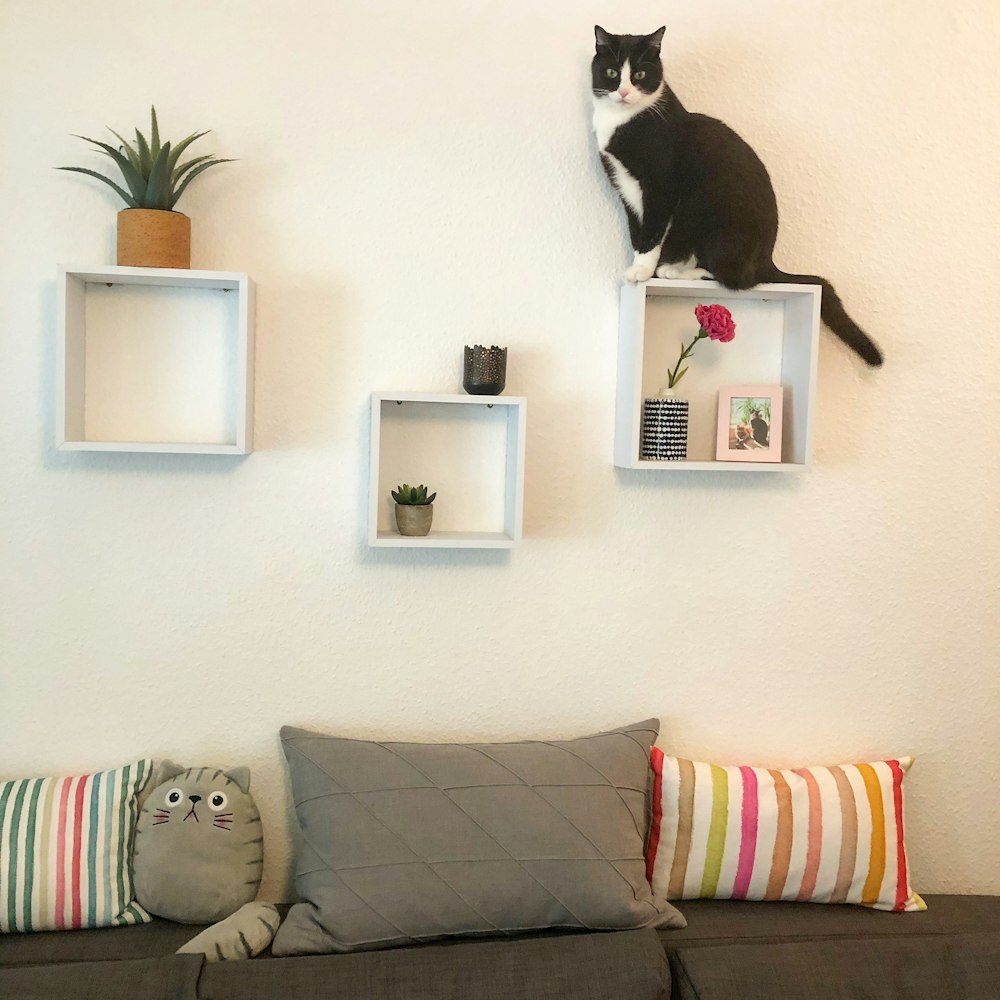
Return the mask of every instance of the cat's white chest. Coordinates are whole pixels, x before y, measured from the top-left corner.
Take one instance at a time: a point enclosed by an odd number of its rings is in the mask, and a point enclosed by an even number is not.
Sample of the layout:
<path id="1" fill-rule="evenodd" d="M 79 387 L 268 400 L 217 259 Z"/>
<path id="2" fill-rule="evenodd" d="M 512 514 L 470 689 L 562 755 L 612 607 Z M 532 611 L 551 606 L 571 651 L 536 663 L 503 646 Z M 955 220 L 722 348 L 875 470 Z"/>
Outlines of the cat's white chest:
<path id="1" fill-rule="evenodd" d="M 643 214 L 643 195 L 639 183 L 618 158 L 607 152 L 607 148 L 615 131 L 633 116 L 634 111 L 606 101 L 595 101 L 593 120 L 593 127 L 599 149 L 611 167 L 613 183 L 623 199 L 641 221 Z"/>
<path id="2" fill-rule="evenodd" d="M 613 174 L 613 182 L 623 199 L 641 222 L 643 215 L 643 197 L 641 187 L 636 179 L 618 159 L 605 151 L 603 154 L 611 166 Z"/>

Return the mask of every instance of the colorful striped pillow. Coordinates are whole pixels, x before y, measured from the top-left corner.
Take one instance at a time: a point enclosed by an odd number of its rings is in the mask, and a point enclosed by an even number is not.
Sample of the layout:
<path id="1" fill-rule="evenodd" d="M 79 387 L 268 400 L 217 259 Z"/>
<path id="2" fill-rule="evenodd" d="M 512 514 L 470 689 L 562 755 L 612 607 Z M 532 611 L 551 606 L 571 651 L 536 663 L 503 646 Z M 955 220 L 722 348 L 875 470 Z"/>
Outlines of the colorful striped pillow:
<path id="1" fill-rule="evenodd" d="M 924 902 L 910 887 L 903 834 L 902 780 L 913 758 L 853 765 L 777 770 L 748 767 L 726 767 L 670 757 L 654 746 L 651 755 L 654 778 L 651 830 L 647 850 L 647 876 L 655 893 L 671 899 L 711 898 L 853 903 L 884 910 L 913 911 L 926 909 Z"/>
<path id="2" fill-rule="evenodd" d="M 130 867 L 138 797 L 151 772 L 152 760 L 144 759 L 114 770 L 67 778 L 24 779 L 0 782 L 0 932 L 87 928 L 148 922 L 152 918 L 134 901 Z"/>

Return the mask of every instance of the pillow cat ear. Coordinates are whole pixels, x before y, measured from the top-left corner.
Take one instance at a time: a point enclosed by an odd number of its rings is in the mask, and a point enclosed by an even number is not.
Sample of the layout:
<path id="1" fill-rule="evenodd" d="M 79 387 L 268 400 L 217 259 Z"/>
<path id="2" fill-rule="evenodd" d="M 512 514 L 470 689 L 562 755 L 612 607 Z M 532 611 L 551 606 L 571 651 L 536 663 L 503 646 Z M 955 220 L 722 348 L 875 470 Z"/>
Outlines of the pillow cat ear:
<path id="1" fill-rule="evenodd" d="M 186 771 L 188 769 L 169 760 L 166 759 L 158 763 L 155 774 L 155 780 L 149 784 L 153 785 L 157 785 L 167 781 Z"/>
<path id="2" fill-rule="evenodd" d="M 610 48 L 612 44 L 612 35 L 599 25 L 595 25 L 594 28 L 597 50 L 604 48 Z"/>
<path id="3" fill-rule="evenodd" d="M 649 47 L 653 48 L 659 51 L 665 31 L 665 26 L 661 26 L 661 27 L 646 37 Z"/>
<path id="4" fill-rule="evenodd" d="M 224 772 L 225 776 L 234 782 L 244 794 L 248 794 L 250 785 L 250 771 L 248 767 L 238 767 Z"/>

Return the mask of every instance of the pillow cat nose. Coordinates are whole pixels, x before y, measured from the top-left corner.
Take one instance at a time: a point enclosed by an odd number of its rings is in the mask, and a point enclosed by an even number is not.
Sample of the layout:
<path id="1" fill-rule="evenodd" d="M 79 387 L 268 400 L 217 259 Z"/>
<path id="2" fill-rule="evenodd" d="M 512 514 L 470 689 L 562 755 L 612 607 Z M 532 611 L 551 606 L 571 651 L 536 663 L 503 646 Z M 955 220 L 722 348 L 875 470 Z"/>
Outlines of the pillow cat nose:
<path id="1" fill-rule="evenodd" d="M 190 795 L 188 800 L 195 804 L 203 798 L 199 795 Z"/>

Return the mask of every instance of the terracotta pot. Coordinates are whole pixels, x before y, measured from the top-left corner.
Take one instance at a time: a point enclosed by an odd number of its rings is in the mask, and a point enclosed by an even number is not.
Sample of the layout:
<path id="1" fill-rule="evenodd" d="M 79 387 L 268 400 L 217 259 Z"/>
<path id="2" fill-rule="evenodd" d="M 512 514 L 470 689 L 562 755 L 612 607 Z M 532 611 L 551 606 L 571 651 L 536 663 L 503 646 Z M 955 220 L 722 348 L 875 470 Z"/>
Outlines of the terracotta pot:
<path id="1" fill-rule="evenodd" d="M 433 504 L 421 505 L 407 505 L 395 503 L 395 514 L 397 527 L 400 534 L 406 536 L 425 536 L 430 532 L 433 516 Z"/>
<path id="2" fill-rule="evenodd" d="M 118 212 L 117 253 L 117 265 L 124 266 L 173 268 L 190 269 L 190 218 L 180 212 L 145 209 L 126 209 Z"/>

